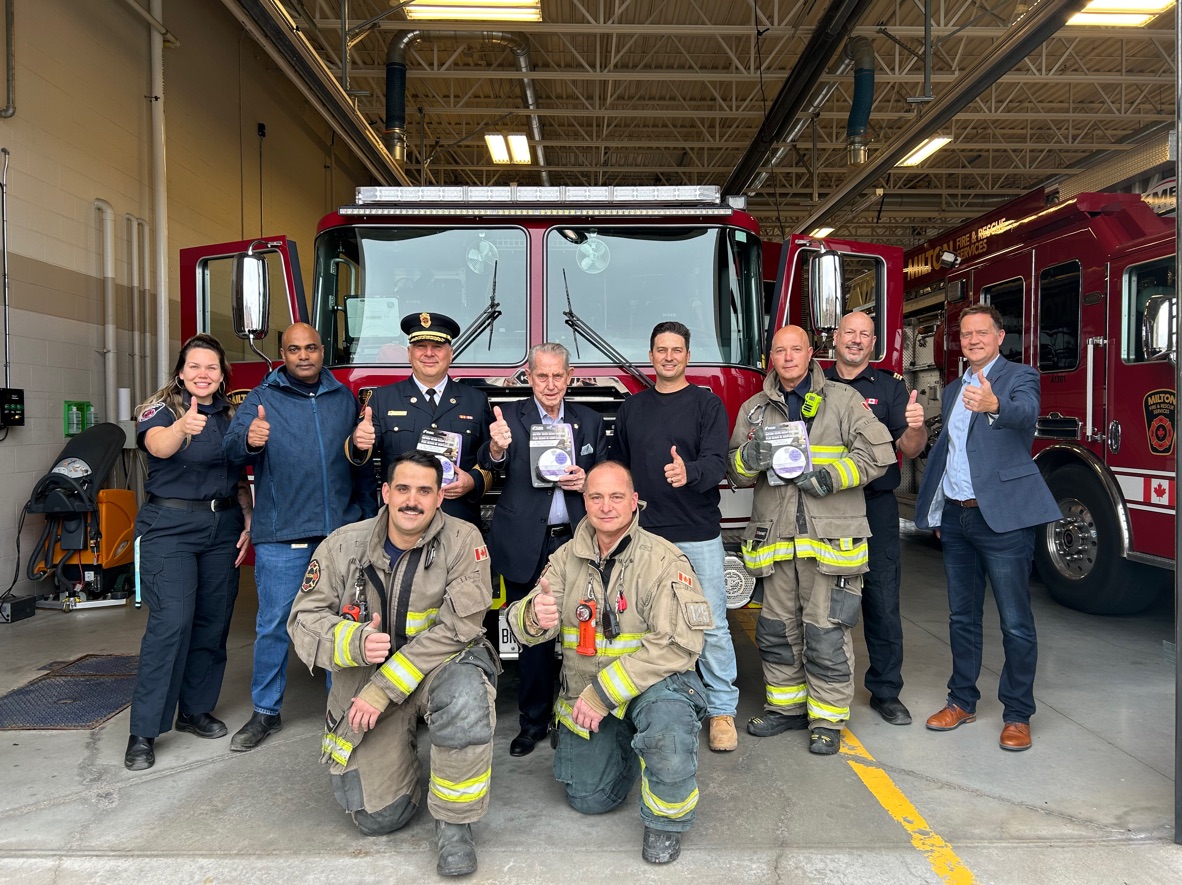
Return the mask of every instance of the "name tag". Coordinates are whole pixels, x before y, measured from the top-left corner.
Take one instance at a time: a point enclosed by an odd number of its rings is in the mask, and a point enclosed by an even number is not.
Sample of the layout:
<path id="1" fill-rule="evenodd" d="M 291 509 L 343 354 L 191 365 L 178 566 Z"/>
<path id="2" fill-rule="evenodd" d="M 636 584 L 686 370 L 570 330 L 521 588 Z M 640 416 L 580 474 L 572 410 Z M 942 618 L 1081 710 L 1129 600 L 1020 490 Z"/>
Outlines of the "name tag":
<path id="1" fill-rule="evenodd" d="M 405 416 L 408 414 L 406 410 L 390 410 L 387 412 L 387 416 Z"/>

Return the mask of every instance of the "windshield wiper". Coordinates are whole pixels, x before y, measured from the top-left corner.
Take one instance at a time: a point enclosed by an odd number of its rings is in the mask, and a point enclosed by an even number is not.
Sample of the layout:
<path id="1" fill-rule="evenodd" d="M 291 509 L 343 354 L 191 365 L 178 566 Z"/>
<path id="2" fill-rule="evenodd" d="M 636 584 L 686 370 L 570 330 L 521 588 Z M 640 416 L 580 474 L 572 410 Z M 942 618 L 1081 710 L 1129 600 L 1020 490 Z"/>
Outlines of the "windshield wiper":
<path id="1" fill-rule="evenodd" d="M 567 306 L 567 310 L 563 313 L 564 321 L 573 331 L 577 357 L 578 355 L 578 338 L 581 334 L 585 339 L 626 372 L 647 388 L 655 387 L 654 382 L 642 372 L 626 357 L 580 317 L 574 313 L 565 269 L 563 269 L 563 276 Z"/>
<path id="2" fill-rule="evenodd" d="M 500 304 L 495 297 L 497 285 L 497 273 L 499 262 L 494 262 L 489 303 L 474 319 L 470 325 L 452 342 L 453 354 L 453 361 L 483 333 L 486 327 L 489 332 L 488 350 L 491 351 L 492 343 L 496 320 L 504 314 L 499 308 Z"/>

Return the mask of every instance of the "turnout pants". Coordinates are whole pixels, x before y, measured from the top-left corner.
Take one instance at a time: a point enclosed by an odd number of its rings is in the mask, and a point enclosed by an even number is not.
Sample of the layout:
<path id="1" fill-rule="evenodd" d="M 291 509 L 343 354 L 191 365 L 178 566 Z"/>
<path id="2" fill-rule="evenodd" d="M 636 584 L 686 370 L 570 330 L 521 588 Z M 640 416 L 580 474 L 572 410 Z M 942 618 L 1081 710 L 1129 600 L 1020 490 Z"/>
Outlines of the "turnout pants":
<path id="1" fill-rule="evenodd" d="M 696 672 L 673 674 L 650 687 L 629 703 L 622 719 L 610 714 L 601 721 L 599 729 L 586 739 L 564 727 L 558 728 L 558 744 L 552 765 L 556 779 L 566 785 L 567 801 L 573 809 L 585 814 L 600 814 L 614 809 L 624 801 L 639 776 L 641 780 L 640 815 L 645 826 L 659 830 L 681 832 L 691 828 L 699 795 L 696 781 L 698 740 L 702 719 L 706 714 L 705 690 Z"/>
<path id="2" fill-rule="evenodd" d="M 850 628 L 857 623 L 861 597 L 861 575 L 846 575 L 846 587 L 838 588 L 838 577 L 819 573 L 814 558 L 796 558 L 776 562 L 772 574 L 763 578 L 764 602 L 756 628 L 756 639 L 763 665 L 766 694 L 765 709 L 790 714 L 807 713 L 810 725 L 841 728 L 849 717 L 849 708 L 853 695 L 853 646 Z"/>
<path id="3" fill-rule="evenodd" d="M 495 725 L 496 665 L 491 651 L 482 644 L 469 649 L 430 673 L 403 703 L 387 707 L 371 730 L 356 738 L 346 764 L 342 765 L 337 757 L 325 757 L 331 764 L 331 778 L 335 797 L 366 835 L 381 835 L 399 829 L 409 821 L 423 801 L 417 750 L 417 717 L 425 717 L 431 748 L 427 806 L 431 816 L 442 822 L 461 824 L 476 822 L 487 812 Z M 349 728 L 342 722 L 337 731 Z M 326 751 L 332 738 L 327 736 Z"/>

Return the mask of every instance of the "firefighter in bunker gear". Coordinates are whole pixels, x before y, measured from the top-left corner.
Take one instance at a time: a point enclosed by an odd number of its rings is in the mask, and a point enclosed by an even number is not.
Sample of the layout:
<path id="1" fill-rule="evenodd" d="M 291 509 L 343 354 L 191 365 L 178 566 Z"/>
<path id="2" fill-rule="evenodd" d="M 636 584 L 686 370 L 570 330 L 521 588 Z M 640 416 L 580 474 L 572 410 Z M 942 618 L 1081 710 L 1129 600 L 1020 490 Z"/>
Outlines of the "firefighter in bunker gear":
<path id="1" fill-rule="evenodd" d="M 694 668 L 713 618 L 688 561 L 675 545 L 640 528 L 638 498 L 626 467 L 611 461 L 598 464 L 587 474 L 584 496 L 588 514 L 575 530 L 573 539 L 552 555 L 536 589 L 509 608 L 508 621 L 519 641 L 533 645 L 560 636 L 563 652 L 554 774 L 565 785 L 568 803 L 580 813 L 601 814 L 623 803 L 637 778 L 641 779 L 640 814 L 645 827 L 642 857 L 652 863 L 672 862 L 680 852 L 680 834 L 691 827 L 699 797 L 696 779 L 698 735 L 706 709 L 705 690 Z"/>
<path id="2" fill-rule="evenodd" d="M 853 658 L 850 628 L 856 625 L 860 606 L 861 575 L 868 569 L 866 506 L 859 487 L 880 476 L 895 459 L 890 434 L 849 386 L 825 379 L 802 328 L 787 325 L 774 336 L 770 368 L 762 391 L 742 405 L 730 442 L 728 477 L 736 487 L 754 487 L 753 514 L 743 539 L 742 556 L 749 573 L 763 579 L 764 605 L 755 629 L 766 683 L 765 713 L 747 723 L 750 734 L 765 737 L 792 729 L 811 728 L 810 751 L 824 755 L 836 753 L 853 694 Z M 807 423 L 812 469 L 779 486 L 768 483 L 772 455 L 760 429 L 791 420 Z"/>
<path id="3" fill-rule="evenodd" d="M 321 761 L 329 765 L 335 797 L 365 835 L 387 834 L 406 824 L 422 802 L 415 733 L 419 715 L 426 719 L 431 746 L 428 809 L 437 822 L 440 874 L 457 875 L 475 871 L 476 857 L 469 826 L 487 812 L 495 719 L 495 684 L 500 664 L 483 635 L 483 620 L 492 599 L 488 555 L 479 532 L 467 522 L 442 513 L 441 466 L 433 455 L 412 451 L 394 457 L 381 492 L 386 505 L 375 518 L 336 530 L 318 547 L 293 606 L 288 626 L 297 655 L 311 667 L 320 666 L 333 672 Z"/>

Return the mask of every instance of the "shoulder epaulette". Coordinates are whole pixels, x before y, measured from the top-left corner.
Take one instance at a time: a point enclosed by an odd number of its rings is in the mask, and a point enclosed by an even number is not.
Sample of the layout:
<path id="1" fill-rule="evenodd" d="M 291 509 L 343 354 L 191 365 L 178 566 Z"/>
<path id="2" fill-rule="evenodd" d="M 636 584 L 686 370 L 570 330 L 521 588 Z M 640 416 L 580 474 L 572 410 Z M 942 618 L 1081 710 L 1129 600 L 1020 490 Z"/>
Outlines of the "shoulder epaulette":
<path id="1" fill-rule="evenodd" d="M 901 381 L 905 380 L 902 374 L 896 372 L 892 372 L 892 375 L 895 380 Z"/>

